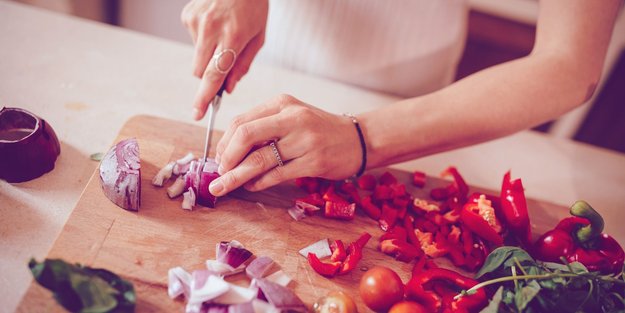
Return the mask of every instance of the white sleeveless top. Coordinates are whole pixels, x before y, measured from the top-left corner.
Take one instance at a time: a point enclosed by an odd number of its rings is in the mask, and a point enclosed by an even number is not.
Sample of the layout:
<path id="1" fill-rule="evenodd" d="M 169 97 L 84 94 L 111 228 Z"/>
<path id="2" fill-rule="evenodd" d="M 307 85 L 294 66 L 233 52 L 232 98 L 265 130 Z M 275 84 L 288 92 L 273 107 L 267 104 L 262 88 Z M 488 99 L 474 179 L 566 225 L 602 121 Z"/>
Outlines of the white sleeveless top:
<path id="1" fill-rule="evenodd" d="M 463 51 L 466 34 L 467 10 L 465 0 L 270 0 L 270 5 L 265 44 L 258 56 L 259 61 L 321 76 L 365 88 L 406 97 L 410 97 L 432 92 L 452 82 L 456 68 Z"/>

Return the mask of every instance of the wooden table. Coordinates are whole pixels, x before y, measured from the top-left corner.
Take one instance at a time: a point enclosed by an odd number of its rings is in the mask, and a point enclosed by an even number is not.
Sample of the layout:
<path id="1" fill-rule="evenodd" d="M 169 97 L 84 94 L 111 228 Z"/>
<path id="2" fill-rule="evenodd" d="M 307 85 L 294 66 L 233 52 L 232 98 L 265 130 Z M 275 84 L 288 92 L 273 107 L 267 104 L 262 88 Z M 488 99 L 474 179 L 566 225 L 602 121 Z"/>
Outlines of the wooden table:
<path id="1" fill-rule="evenodd" d="M 43 117 L 54 127 L 62 143 L 62 153 L 54 171 L 30 182 L 12 185 L 0 180 L 0 270 L 3 274 L 0 284 L 2 311 L 12 312 L 31 281 L 25 262 L 32 256 L 42 259 L 46 255 L 76 203 L 87 181 L 97 164 L 89 159 L 90 154 L 106 150 L 125 121 L 135 114 L 148 114 L 189 122 L 191 118 L 191 102 L 198 82 L 191 74 L 192 47 L 126 31 L 118 28 L 50 13 L 22 5 L 0 1 L 0 105 L 23 107 Z M 448 165 L 456 165 L 471 184 L 497 190 L 505 170 L 512 169 L 514 177 L 522 177 L 528 196 L 568 206 L 576 199 L 584 199 L 596 206 L 606 218 L 607 230 L 621 242 L 625 242 L 625 229 L 619 226 L 625 219 L 625 210 L 621 209 L 625 201 L 625 155 L 566 140 L 557 140 L 541 134 L 528 131 L 481 145 L 440 154 L 397 165 L 406 170 L 420 169 L 431 175 L 436 175 Z M 373 109 L 397 100 L 393 97 L 362 90 L 311 76 L 261 64 L 254 64 L 249 74 L 242 80 L 235 93 L 225 97 L 216 126 L 223 130 L 234 116 L 280 93 L 288 93 L 331 112 L 360 112 Z"/>

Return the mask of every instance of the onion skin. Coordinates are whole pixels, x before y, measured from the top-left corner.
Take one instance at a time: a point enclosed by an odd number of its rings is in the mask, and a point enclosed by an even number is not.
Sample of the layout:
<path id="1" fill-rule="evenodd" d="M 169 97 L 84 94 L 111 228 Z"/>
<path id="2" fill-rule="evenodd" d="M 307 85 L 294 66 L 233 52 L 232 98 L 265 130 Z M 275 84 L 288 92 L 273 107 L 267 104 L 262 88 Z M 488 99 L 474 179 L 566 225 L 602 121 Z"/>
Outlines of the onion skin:
<path id="1" fill-rule="evenodd" d="M 44 120 L 29 111 L 17 108 L 5 108 L 0 109 L 0 131 L 6 131 L 18 128 L 33 128 L 32 132 L 28 135 L 18 140 L 4 140 L 0 137 L 0 179 L 3 179 L 10 183 L 16 183 L 28 181 L 38 177 L 54 169 L 55 162 L 60 152 L 60 145 L 57 137 L 51 126 Z"/>
<path id="2" fill-rule="evenodd" d="M 106 197 L 118 206 L 124 209 L 134 211 L 138 211 L 140 206 L 141 190 L 140 160 L 139 155 L 139 147 L 135 138 L 130 138 L 121 141 L 111 148 L 103 158 L 99 167 L 101 186 Z"/>

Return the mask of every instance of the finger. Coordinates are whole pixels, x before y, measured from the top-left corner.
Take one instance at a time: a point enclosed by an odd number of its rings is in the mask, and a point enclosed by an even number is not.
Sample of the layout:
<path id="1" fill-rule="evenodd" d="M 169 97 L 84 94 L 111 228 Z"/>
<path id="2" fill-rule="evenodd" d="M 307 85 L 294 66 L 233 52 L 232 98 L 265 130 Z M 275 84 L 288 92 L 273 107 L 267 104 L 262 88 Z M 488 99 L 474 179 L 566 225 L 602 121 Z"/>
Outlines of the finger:
<path id="1" fill-rule="evenodd" d="M 220 156 L 220 161 L 219 172 L 222 173 L 229 171 L 238 165 L 245 157 L 253 146 L 270 140 L 284 136 L 286 127 L 283 127 L 282 122 L 283 118 L 279 115 L 271 115 L 241 125 L 237 129 L 223 152 Z"/>
<path id="2" fill-rule="evenodd" d="M 194 44 L 196 43 L 197 35 L 198 24 L 199 24 L 197 16 L 193 14 L 192 5 L 192 1 L 186 4 L 181 13 L 181 21 L 182 23 L 188 31 Z"/>
<path id="3" fill-rule="evenodd" d="M 216 46 L 217 46 L 218 32 L 211 22 L 207 18 L 203 18 L 200 23 L 198 33 L 197 42 L 195 46 L 195 50 L 193 60 L 193 73 L 196 77 L 201 78 L 207 67 L 214 53 Z"/>
<path id="4" fill-rule="evenodd" d="M 282 95 L 255 107 L 245 113 L 235 117 L 228 128 L 219 141 L 216 147 L 216 161 L 220 163 L 221 156 L 230 142 L 231 139 L 238 127 L 253 120 L 260 119 L 271 115 L 278 114 L 281 110 L 283 105 L 288 101 L 292 101 L 294 98 L 287 95 Z"/>
<path id="5" fill-rule="evenodd" d="M 278 166 L 277 160 L 270 146 L 265 146 L 251 153 L 235 168 L 225 173 L 210 184 L 209 189 L 210 193 L 216 196 L 221 196 L 241 186 L 252 179 L 266 172 L 272 168 Z"/>
<path id="6" fill-rule="evenodd" d="M 297 158 L 290 161 L 283 166 L 277 166 L 258 177 L 250 181 L 243 186 L 250 191 L 260 191 L 276 185 L 280 183 L 300 177 L 310 176 L 305 170 L 308 162 L 303 158 Z"/>
<path id="7" fill-rule="evenodd" d="M 241 54 L 238 58 L 238 60 L 232 69 L 227 78 L 226 85 L 226 91 L 231 94 L 238 81 L 248 72 L 252 62 L 258 52 L 262 47 L 264 43 L 264 32 L 254 37 L 247 45 L 241 53 Z"/>

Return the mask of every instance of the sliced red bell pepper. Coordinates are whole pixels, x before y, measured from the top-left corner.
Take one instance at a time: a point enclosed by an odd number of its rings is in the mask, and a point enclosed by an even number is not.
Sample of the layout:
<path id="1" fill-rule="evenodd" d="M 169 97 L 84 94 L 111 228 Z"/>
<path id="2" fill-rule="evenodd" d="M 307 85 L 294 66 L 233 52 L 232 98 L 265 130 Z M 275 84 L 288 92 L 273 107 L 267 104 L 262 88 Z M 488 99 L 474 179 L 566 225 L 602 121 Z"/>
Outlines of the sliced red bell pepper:
<path id="1" fill-rule="evenodd" d="M 407 231 L 406 229 L 400 226 L 395 226 L 380 236 L 380 241 L 382 241 L 392 239 L 397 239 L 401 241 L 406 241 L 408 236 Z"/>
<path id="2" fill-rule="evenodd" d="M 397 239 L 389 239 L 381 242 L 380 245 L 380 249 L 383 253 L 394 256 L 397 260 L 408 263 L 412 261 L 413 259 L 422 255 L 422 251 L 414 246 L 404 241 L 401 241 Z"/>
<path id="3" fill-rule="evenodd" d="M 389 172 L 385 172 L 380 176 L 379 181 L 380 185 L 382 185 L 389 186 L 397 183 L 398 182 L 395 176 Z"/>
<path id="4" fill-rule="evenodd" d="M 365 174 L 360 177 L 357 182 L 360 189 L 368 191 L 373 191 L 377 185 L 377 181 L 374 175 L 370 174 Z"/>
<path id="5" fill-rule="evenodd" d="M 345 260 L 342 264 L 339 271 L 339 275 L 345 274 L 350 272 L 357 267 L 358 263 L 362 258 L 362 248 L 355 243 L 351 243 L 347 249 L 347 256 Z"/>
<path id="6" fill-rule="evenodd" d="M 363 232 L 361 235 L 354 243 L 357 247 L 364 248 L 372 236 L 367 232 Z"/>
<path id="7" fill-rule="evenodd" d="M 337 194 L 333 185 L 329 185 L 331 186 L 323 193 L 322 199 L 327 202 L 344 203 L 348 203 L 348 201 L 344 198 L 338 194 Z"/>
<path id="8" fill-rule="evenodd" d="M 425 186 L 426 182 L 426 174 L 422 172 L 418 171 L 415 171 L 414 173 L 413 171 L 412 182 L 415 187 L 422 188 Z"/>
<path id="9" fill-rule="evenodd" d="M 498 223 L 493 211 L 493 216 L 488 216 L 486 217 L 480 214 L 480 209 L 476 203 L 467 203 L 464 207 L 461 213 L 461 218 L 463 222 L 470 230 L 486 240 L 493 243 L 498 246 L 503 245 L 503 238 L 499 233 L 494 223 Z M 489 219 L 493 222 L 490 222 L 486 219 Z"/>
<path id="10" fill-rule="evenodd" d="M 307 258 L 308 262 L 313 269 L 319 274 L 326 277 L 334 277 L 338 272 L 342 266 L 342 262 L 335 262 L 327 263 L 323 262 L 313 253 L 309 253 Z"/>
<path id="11" fill-rule="evenodd" d="M 441 176 L 444 177 L 448 176 L 452 176 L 454 180 L 452 183 L 445 187 L 441 187 L 437 188 L 431 190 L 430 195 L 434 200 L 440 201 L 445 200 L 452 196 L 457 196 L 462 203 L 466 201 L 469 190 L 468 186 L 459 172 L 455 167 L 451 166 L 442 172 Z"/>
<path id="12" fill-rule="evenodd" d="M 387 231 L 392 228 L 395 224 L 398 216 L 398 210 L 389 205 L 388 206 L 385 202 L 382 206 L 382 214 L 378 222 L 380 227 L 383 231 Z"/>
<path id="13" fill-rule="evenodd" d="M 517 179 L 511 182 L 510 175 L 510 170 L 504 176 L 502 184 L 500 199 L 501 205 L 501 210 L 505 223 L 510 231 L 519 240 L 522 245 L 527 246 L 531 243 L 531 233 L 529 217 L 524 190 L 521 179 Z"/>
<path id="14" fill-rule="evenodd" d="M 343 262 L 347 256 L 346 251 L 346 250 L 342 241 L 340 240 L 335 240 L 331 245 L 330 247 L 332 252 L 330 259 L 332 262 Z"/>
<path id="15" fill-rule="evenodd" d="M 432 312 L 439 312 L 443 305 L 442 298 L 445 295 L 438 295 L 435 291 L 426 289 L 436 281 L 443 281 L 457 288 L 468 290 L 479 282 L 450 270 L 441 268 L 436 268 L 423 271 L 417 275 L 414 275 L 406 285 L 406 295 L 409 299 L 417 301 L 423 304 Z M 483 288 L 479 288 L 474 294 L 464 296 L 449 303 L 450 309 L 455 312 L 470 312 L 479 310 L 486 305 L 488 298 Z"/>
<path id="16" fill-rule="evenodd" d="M 414 219 L 412 216 L 408 215 L 403 219 L 403 224 L 405 231 L 406 229 L 407 237 L 407 241 L 411 244 L 419 248 L 420 250 L 420 243 L 415 233 L 414 223 Z"/>
<path id="17" fill-rule="evenodd" d="M 381 215 L 381 209 L 375 205 L 372 201 L 370 196 L 366 196 L 361 199 L 361 201 L 359 207 L 371 218 L 375 220 L 379 220 Z"/>
<path id="18" fill-rule="evenodd" d="M 325 204 L 325 217 L 346 220 L 353 220 L 355 213 L 355 207 L 356 207 L 355 203 L 337 202 L 327 201 Z"/>
<path id="19" fill-rule="evenodd" d="M 376 201 L 387 200 L 391 200 L 392 198 L 392 190 L 389 186 L 385 185 L 379 185 L 375 187 L 373 194 L 373 199 L 378 200 Z"/>
<path id="20" fill-rule="evenodd" d="M 406 188 L 404 184 L 394 183 L 395 184 L 388 185 L 391 189 L 391 197 L 394 198 L 402 197 L 406 195 Z"/>

